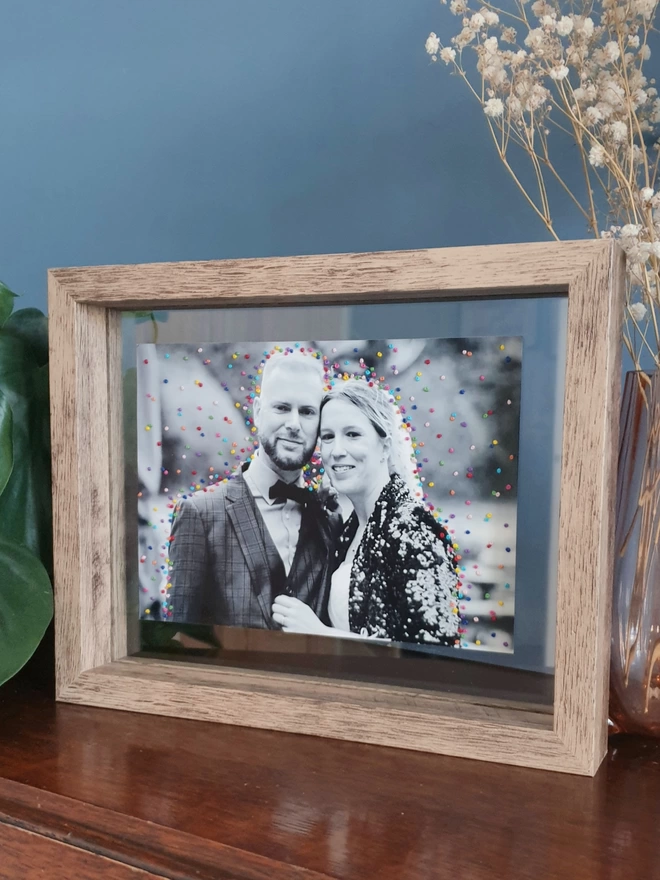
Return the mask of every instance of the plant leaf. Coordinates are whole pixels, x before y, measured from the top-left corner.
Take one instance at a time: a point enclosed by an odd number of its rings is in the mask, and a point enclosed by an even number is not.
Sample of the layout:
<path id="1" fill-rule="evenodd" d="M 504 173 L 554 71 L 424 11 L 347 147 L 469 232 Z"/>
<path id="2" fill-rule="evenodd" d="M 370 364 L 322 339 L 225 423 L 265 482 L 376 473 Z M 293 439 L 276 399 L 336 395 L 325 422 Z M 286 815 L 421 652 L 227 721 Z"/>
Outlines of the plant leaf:
<path id="1" fill-rule="evenodd" d="M 13 309 L 13 301 L 17 296 L 4 283 L 0 281 L 0 327 L 3 326 L 6 321 L 11 314 Z"/>
<path id="2" fill-rule="evenodd" d="M 4 490 L 11 475 L 13 464 L 13 438 L 12 434 L 13 424 L 12 410 L 6 398 L 0 390 L 0 496 Z"/>
<path id="3" fill-rule="evenodd" d="M 53 609 L 52 589 L 48 575 L 40 560 L 25 547 L 1 537 L 0 542 L 0 685 L 13 676 L 27 661 L 33 653 L 41 640 L 52 617 Z"/>
<path id="4" fill-rule="evenodd" d="M 0 533 L 4 538 L 26 546 L 40 558 L 50 572 L 52 551 L 51 528 L 49 417 L 48 398 L 46 393 L 47 367 L 37 368 L 31 349 L 25 342 L 4 329 L 0 329 L 0 389 L 11 407 L 13 418 L 12 432 L 14 457 L 12 473 L 0 498 Z"/>
<path id="5" fill-rule="evenodd" d="M 29 398 L 32 379 L 31 375 L 35 367 L 29 346 L 16 335 L 1 328 L 0 333 L 0 388 L 7 397 L 12 406 L 17 397 Z"/>
<path id="6" fill-rule="evenodd" d="M 4 329 L 13 333 L 30 346 L 34 355 L 36 364 L 41 367 L 48 362 L 48 318 L 37 308 L 25 308 L 14 312 L 5 322 Z"/>

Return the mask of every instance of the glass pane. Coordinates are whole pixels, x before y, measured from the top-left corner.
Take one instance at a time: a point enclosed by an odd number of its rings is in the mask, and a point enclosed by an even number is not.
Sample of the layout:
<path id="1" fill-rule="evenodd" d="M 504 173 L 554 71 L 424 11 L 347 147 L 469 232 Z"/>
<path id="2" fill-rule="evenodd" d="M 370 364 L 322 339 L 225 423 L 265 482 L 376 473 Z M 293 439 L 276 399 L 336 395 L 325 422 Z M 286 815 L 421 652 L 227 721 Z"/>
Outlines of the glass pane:
<path id="1" fill-rule="evenodd" d="M 566 321 L 565 296 L 377 305 L 170 311 L 150 315 L 126 313 L 123 318 L 128 602 L 132 651 L 205 662 L 400 684 L 506 700 L 516 698 L 551 708 L 553 686 L 557 543 Z M 387 390 L 398 409 L 409 457 L 417 465 L 418 499 L 455 547 L 457 570 L 458 647 L 438 645 L 442 624 L 393 642 L 387 627 L 397 614 L 385 614 L 388 625 L 378 630 L 371 603 L 365 619 L 386 641 L 282 632 L 272 618 L 273 586 L 257 615 L 254 595 L 246 618 L 229 619 L 214 606 L 203 615 L 177 617 L 169 586 L 177 580 L 170 561 L 171 519 L 178 503 L 216 491 L 243 472 L 260 446 L 253 415 L 265 363 L 278 348 L 325 362 L 325 388 L 348 386 L 356 375 Z M 332 443 L 345 456 L 337 431 L 353 427 L 339 419 L 340 407 L 325 406 L 327 429 L 300 480 L 305 489 L 334 482 L 345 523 L 362 497 L 349 472 L 374 466 L 373 448 L 328 474 Z M 297 512 L 298 504 L 275 498 L 280 515 L 262 501 L 261 539 L 270 554 L 266 580 L 282 559 L 279 584 L 294 583 L 301 562 L 296 555 L 300 522 L 283 526 L 286 510 Z M 353 567 L 351 576 L 334 578 L 344 591 L 334 604 L 335 621 L 349 627 L 346 611 Z M 436 589 L 437 607 L 445 609 L 443 592 Z M 245 619 L 250 626 L 226 626 Z M 243 546 L 238 565 L 247 564 Z M 279 383 L 291 381 L 284 369 Z"/>

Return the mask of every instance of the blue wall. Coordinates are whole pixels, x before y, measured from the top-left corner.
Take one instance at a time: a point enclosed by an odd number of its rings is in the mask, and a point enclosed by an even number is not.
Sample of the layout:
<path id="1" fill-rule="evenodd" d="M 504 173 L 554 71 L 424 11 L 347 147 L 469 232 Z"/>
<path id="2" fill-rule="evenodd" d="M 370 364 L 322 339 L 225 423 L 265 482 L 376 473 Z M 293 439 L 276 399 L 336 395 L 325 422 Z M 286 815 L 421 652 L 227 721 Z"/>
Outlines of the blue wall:
<path id="1" fill-rule="evenodd" d="M 436 0 L 282 0 L 23 0 L 3 0 L 0 9 L 0 278 L 24 297 L 20 304 L 46 308 L 46 268 L 57 266 L 409 248 L 545 239 L 544 229 L 531 215 L 490 148 L 482 112 L 444 65 L 431 65 L 422 47 L 430 30 L 447 33 L 455 21 Z M 559 225 L 563 237 L 584 237 L 583 223 L 569 210 Z"/>

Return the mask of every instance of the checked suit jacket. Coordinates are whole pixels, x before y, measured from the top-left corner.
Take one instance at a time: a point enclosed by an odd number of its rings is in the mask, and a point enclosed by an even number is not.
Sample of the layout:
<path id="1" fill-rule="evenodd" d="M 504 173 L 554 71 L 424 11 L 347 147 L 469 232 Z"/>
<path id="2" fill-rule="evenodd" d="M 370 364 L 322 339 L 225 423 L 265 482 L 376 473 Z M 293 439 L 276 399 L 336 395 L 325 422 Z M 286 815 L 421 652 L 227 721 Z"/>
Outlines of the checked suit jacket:
<path id="1" fill-rule="evenodd" d="M 281 629 L 272 619 L 272 603 L 275 596 L 284 593 L 295 596 L 310 606 L 323 622 L 328 622 L 327 614 L 334 540 L 340 524 L 339 517 L 327 513 L 315 496 L 310 493 L 310 503 L 302 507 L 300 532 L 295 556 L 288 576 L 277 550 L 243 476 L 239 474 L 230 481 L 196 493 L 178 503 L 173 522 L 170 547 L 170 599 L 174 622 L 201 623 L 256 628 Z"/>

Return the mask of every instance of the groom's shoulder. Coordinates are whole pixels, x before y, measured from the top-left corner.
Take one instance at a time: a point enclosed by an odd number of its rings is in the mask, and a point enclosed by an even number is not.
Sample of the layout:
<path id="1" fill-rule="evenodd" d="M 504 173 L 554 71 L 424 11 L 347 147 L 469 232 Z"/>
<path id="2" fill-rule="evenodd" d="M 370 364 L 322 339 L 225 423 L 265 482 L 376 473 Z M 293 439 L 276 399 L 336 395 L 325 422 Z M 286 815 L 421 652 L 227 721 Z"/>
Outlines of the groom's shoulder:
<path id="1" fill-rule="evenodd" d="M 199 489 L 182 498 L 179 502 L 179 510 L 194 508 L 202 515 L 223 508 L 227 502 L 236 500 L 244 495 L 248 490 L 241 473 L 231 478 L 207 486 Z"/>

